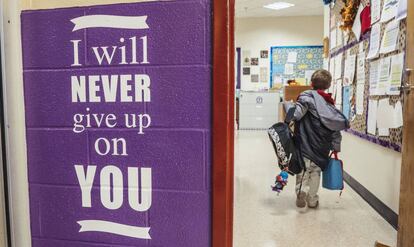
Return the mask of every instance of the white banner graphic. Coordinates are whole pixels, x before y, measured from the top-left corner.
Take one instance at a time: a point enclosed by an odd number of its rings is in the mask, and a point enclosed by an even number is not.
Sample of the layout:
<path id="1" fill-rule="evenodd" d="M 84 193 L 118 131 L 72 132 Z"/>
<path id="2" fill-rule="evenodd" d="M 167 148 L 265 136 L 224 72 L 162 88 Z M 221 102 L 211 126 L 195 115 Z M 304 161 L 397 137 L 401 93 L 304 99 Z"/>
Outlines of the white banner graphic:
<path id="1" fill-rule="evenodd" d="M 71 21 L 75 24 L 73 32 L 79 30 L 89 28 L 107 28 L 130 29 L 150 29 L 146 21 L 148 16 L 125 16 L 103 15 L 90 15 L 88 16 L 84 16 L 72 19 Z"/>
<path id="2" fill-rule="evenodd" d="M 106 221 L 94 220 L 83 220 L 85 221 L 80 221 L 76 222 L 81 226 L 79 232 L 102 232 L 114 234 L 124 236 L 140 239 L 152 239 L 149 233 L 150 229 L 149 227 L 138 227 L 120 224 Z"/>

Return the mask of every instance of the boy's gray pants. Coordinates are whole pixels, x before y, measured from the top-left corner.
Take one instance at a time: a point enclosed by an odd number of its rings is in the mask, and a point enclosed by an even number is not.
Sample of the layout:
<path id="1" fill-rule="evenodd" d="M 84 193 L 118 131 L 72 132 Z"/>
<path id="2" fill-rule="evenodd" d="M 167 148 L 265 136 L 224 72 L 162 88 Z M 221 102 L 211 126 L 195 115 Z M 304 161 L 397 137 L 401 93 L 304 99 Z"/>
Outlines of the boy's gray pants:
<path id="1" fill-rule="evenodd" d="M 318 202 L 319 198 L 318 193 L 320 184 L 321 176 L 321 168 L 307 158 L 304 158 L 306 169 L 305 173 L 301 173 L 297 175 L 296 176 L 296 194 L 299 194 L 300 187 L 302 183 L 302 185 L 301 191 L 306 193 L 307 195 L 306 200 L 308 204 L 308 206 L 315 206 Z M 303 180 L 303 184 L 302 182 L 302 178 Z"/>

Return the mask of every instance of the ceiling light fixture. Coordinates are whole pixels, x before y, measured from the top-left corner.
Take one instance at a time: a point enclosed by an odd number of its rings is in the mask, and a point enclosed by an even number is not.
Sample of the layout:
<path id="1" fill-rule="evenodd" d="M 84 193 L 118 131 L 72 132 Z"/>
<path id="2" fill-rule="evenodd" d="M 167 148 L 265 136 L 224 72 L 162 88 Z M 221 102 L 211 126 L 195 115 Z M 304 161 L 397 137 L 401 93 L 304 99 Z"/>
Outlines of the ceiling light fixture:
<path id="1" fill-rule="evenodd" d="M 279 10 L 284 9 L 295 6 L 295 5 L 290 3 L 284 2 L 277 2 L 263 6 L 265 8 L 275 10 Z"/>

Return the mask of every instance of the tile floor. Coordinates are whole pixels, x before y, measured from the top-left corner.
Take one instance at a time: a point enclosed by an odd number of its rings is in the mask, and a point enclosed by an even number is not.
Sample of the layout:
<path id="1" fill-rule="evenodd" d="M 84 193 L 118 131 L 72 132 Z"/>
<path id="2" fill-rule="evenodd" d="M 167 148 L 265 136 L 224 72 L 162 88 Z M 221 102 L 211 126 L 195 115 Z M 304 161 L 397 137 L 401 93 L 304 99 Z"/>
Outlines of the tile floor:
<path id="1" fill-rule="evenodd" d="M 339 193 L 325 190 L 320 191 L 320 206 L 318 210 L 300 209 L 295 208 L 294 177 L 291 177 L 287 189 L 277 196 L 270 188 L 276 174 L 279 170 L 276 164 L 276 157 L 270 142 L 265 131 L 240 131 L 236 133 L 235 152 L 235 206 L 234 247 L 373 247 L 376 240 L 391 246 L 396 246 L 397 232 L 348 186 L 340 198 Z"/>

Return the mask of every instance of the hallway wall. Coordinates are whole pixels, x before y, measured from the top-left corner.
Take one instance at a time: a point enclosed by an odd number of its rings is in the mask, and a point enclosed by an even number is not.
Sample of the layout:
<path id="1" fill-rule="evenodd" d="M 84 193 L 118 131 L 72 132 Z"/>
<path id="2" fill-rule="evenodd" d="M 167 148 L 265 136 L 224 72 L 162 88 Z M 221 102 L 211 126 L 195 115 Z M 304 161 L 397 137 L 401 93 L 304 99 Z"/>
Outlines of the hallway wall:
<path id="1" fill-rule="evenodd" d="M 323 16 L 307 16 L 305 17 L 300 16 L 296 17 L 286 17 L 264 18 L 242 18 L 236 19 L 235 27 L 236 31 L 235 37 L 236 47 L 241 47 L 242 50 L 250 50 L 253 57 L 260 53 L 261 50 L 270 50 L 270 47 L 275 46 L 299 46 L 322 45 L 323 41 L 324 25 L 324 20 Z M 242 83 L 242 90 L 252 90 L 263 87 L 263 83 L 252 83 L 245 79 Z M 268 65 L 270 67 L 270 59 Z"/>
<path id="2" fill-rule="evenodd" d="M 399 209 L 400 180 L 401 164 L 401 154 L 392 150 L 367 141 L 347 133 L 343 133 L 342 154 L 341 152 L 340 157 L 344 162 L 344 167 L 345 171 L 360 183 L 378 198 L 395 212 L 398 213 Z"/>
<path id="3" fill-rule="evenodd" d="M 343 133 L 342 152 L 340 156 L 344 162 L 344 168 L 347 173 L 355 179 L 372 193 L 385 204 L 398 214 L 399 208 L 399 203 L 401 168 L 401 154 L 392 150 L 367 141 L 347 133 Z M 324 17 L 324 38 L 329 36 L 330 11 L 329 7 L 325 6 Z"/>

